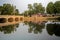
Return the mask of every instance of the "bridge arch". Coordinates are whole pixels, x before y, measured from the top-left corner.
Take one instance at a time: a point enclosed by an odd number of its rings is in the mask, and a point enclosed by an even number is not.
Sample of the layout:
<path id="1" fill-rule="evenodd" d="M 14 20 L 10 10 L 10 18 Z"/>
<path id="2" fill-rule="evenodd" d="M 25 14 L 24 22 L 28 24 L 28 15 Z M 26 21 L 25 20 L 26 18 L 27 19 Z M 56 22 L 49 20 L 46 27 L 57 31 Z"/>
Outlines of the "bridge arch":
<path id="1" fill-rule="evenodd" d="M 14 20 L 13 16 L 12 18 L 11 16 L 9 19 L 8 17 L 8 22 L 13 22 Z"/>
<path id="2" fill-rule="evenodd" d="M 0 23 L 5 23 L 7 19 L 5 18 L 0 18 Z"/>
<path id="3" fill-rule="evenodd" d="M 15 17 L 15 20 L 16 22 L 19 21 L 19 17 Z"/>
<path id="4" fill-rule="evenodd" d="M 20 21 L 23 21 L 23 17 L 20 17 Z"/>

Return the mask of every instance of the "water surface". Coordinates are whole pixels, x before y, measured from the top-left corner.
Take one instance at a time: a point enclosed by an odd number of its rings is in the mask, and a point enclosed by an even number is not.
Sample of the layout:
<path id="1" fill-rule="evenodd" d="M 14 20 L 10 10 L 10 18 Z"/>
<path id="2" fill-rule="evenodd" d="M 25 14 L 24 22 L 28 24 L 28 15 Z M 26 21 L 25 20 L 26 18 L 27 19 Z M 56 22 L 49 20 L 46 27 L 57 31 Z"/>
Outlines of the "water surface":
<path id="1" fill-rule="evenodd" d="M 53 21 L 51 22 L 51 21 L 48 21 L 48 22 L 50 22 L 50 24 L 47 23 L 47 21 L 42 21 L 43 22 L 39 21 L 39 22 L 31 22 L 30 20 L 28 23 L 26 20 L 25 22 L 22 22 L 18 24 L 14 24 L 14 25 L 8 25 L 8 26 L 0 26 L 0 40 L 60 40 L 60 24 L 59 23 L 54 23 L 55 21 Z M 51 24 L 52 22 L 53 24 Z M 46 23 L 47 23 L 47 24 Z"/>

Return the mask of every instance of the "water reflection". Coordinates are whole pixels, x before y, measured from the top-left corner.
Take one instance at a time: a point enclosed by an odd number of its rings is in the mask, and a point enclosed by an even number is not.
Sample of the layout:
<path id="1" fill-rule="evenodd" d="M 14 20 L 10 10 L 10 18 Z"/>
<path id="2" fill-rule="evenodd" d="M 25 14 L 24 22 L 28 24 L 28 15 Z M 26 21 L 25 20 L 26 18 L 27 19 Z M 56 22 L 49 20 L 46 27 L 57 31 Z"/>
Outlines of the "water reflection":
<path id="1" fill-rule="evenodd" d="M 26 26 L 27 24 L 29 28 L 28 27 L 28 32 L 31 33 L 33 32 L 35 34 L 41 33 L 42 32 L 42 28 L 43 30 L 45 26 L 45 22 L 40 23 L 39 21 L 39 23 L 35 23 L 31 21 L 29 22 L 24 21 L 26 22 L 24 22 Z"/>
<path id="2" fill-rule="evenodd" d="M 46 28 L 46 29 L 48 33 L 48 34 L 52 36 L 54 33 L 56 36 L 60 36 L 60 24 L 48 24 Z"/>
<path id="3" fill-rule="evenodd" d="M 47 21 L 24 21 L 24 24 L 27 25 L 28 25 L 28 33 L 34 33 L 35 34 L 42 33 L 43 29 L 45 29 L 45 24 L 50 21 L 50 22 L 54 23 L 52 22 L 60 22 L 56 20 L 53 20 L 55 21 L 49 20 Z M 59 28 L 60 24 L 47 24 L 46 29 L 49 35 L 51 35 L 55 34 L 56 36 L 60 36 L 60 26 Z M 4 26 L 0 27 L 0 31 L 4 33 L 4 34 L 8 34 L 13 32 L 17 30 L 15 29 L 19 27 L 18 25 L 20 24 L 13 24 L 15 25 Z"/>
<path id="4" fill-rule="evenodd" d="M 0 31 L 4 33 L 4 34 L 8 34 L 13 32 L 16 31 L 16 27 L 17 29 L 19 24 L 16 24 L 12 25 L 4 26 L 0 27 Z"/>
<path id="5" fill-rule="evenodd" d="M 7 26 L 0 26 L 0 40 L 2 39 L 2 40 L 6 39 L 5 40 L 19 40 L 17 39 L 24 40 L 31 40 L 29 39 L 34 40 L 59 40 L 60 38 L 60 23 L 58 23 L 60 21 L 54 20 L 55 21 L 50 20 L 46 21 L 40 21 L 42 20 L 38 21 L 27 21 L 21 22 L 18 24 L 11 25 Z M 56 21 L 57 23 L 58 24 L 54 24 Z M 10 35 L 5 35 L 5 34 L 9 34 Z M 3 22 L 2 24 L 4 25 Z M 8 23 L 7 22 L 7 24 L 8 24 Z M 47 24 L 47 25 L 46 26 L 46 24 Z M 48 36 L 48 34 L 49 34 L 49 35 Z M 53 37 L 53 35 L 54 35 L 54 36 Z M 11 39 L 9 39 L 9 38 L 10 38 Z"/>

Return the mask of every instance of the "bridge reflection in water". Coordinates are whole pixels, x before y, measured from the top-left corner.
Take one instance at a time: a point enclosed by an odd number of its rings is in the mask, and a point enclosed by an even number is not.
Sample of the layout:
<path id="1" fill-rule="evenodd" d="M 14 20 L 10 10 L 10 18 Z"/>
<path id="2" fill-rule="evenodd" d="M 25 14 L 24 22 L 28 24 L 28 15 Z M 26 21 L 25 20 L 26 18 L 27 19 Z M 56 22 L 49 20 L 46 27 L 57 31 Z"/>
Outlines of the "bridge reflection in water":
<path id="1" fill-rule="evenodd" d="M 18 23 L 26 21 L 29 22 L 29 21 L 35 22 L 35 23 L 40 23 L 44 21 L 48 21 L 47 18 L 56 18 L 56 17 L 24 17 L 24 16 L 15 16 L 15 15 L 12 16 L 12 15 L 0 15 L 0 26 L 6 26 L 6 25 L 17 24 Z M 54 20 L 49 20 L 49 21 L 54 21 Z M 56 20 L 55 21 L 56 21 Z"/>

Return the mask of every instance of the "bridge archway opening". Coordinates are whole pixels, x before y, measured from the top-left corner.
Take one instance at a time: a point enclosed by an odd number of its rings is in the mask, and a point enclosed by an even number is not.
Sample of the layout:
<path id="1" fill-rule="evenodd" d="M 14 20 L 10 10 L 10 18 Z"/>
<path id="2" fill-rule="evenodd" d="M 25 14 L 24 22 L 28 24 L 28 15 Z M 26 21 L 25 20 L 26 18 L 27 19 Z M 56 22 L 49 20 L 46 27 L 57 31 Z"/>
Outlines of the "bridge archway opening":
<path id="1" fill-rule="evenodd" d="M 20 21 L 23 21 L 23 17 L 20 17 Z"/>
<path id="2" fill-rule="evenodd" d="M 8 18 L 8 22 L 13 22 L 14 21 L 12 17 L 10 18 Z"/>
<path id="3" fill-rule="evenodd" d="M 0 23 L 5 23 L 7 21 L 6 18 L 0 18 Z"/>
<path id="4" fill-rule="evenodd" d="M 16 22 L 20 20 L 19 19 L 17 16 L 15 19 Z"/>

